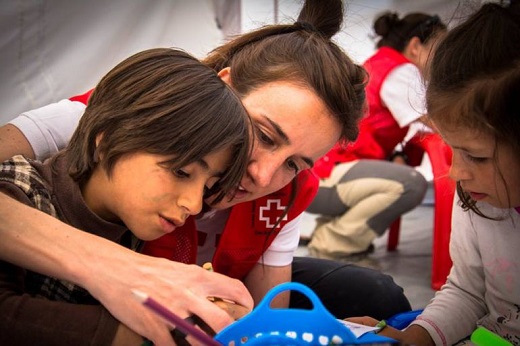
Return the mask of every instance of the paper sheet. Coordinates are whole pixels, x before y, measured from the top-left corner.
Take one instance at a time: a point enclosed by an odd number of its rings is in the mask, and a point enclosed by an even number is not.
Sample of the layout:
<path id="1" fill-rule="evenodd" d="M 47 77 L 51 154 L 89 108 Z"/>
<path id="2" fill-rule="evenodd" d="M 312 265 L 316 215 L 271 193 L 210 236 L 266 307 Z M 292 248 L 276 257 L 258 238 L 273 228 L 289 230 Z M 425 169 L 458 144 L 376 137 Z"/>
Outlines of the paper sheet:
<path id="1" fill-rule="evenodd" d="M 343 320 L 337 320 L 341 322 L 342 323 L 358 338 L 365 334 L 369 332 L 377 331 L 380 328 L 376 327 L 372 327 Z"/>

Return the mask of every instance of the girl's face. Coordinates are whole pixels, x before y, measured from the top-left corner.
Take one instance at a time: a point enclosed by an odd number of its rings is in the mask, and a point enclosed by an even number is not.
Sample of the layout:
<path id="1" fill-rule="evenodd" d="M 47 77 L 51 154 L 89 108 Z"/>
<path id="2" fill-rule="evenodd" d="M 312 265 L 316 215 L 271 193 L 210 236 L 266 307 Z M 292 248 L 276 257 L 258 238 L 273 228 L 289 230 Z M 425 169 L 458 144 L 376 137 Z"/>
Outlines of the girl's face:
<path id="1" fill-rule="evenodd" d="M 163 163 L 171 157 L 146 153 L 135 153 L 122 157 L 115 165 L 110 179 L 106 174 L 105 170 L 98 166 L 93 175 L 82 191 L 85 200 L 92 211 L 105 220 L 113 222 L 122 222 L 141 240 L 152 240 L 172 231 L 183 225 L 188 216 L 198 214 L 201 210 L 204 191 L 214 185 L 220 178 L 231 160 L 231 149 L 223 149 L 206 156 L 201 160 L 190 164 L 179 169 L 173 169 Z"/>
<path id="2" fill-rule="evenodd" d="M 234 195 L 227 197 L 213 208 L 224 209 L 242 202 L 254 200 L 276 191 L 288 184 L 297 174 L 303 170 L 311 168 L 316 160 L 328 152 L 340 137 L 340 125 L 332 116 L 323 102 L 313 91 L 290 82 L 272 82 L 254 90 L 242 99 L 242 101 L 253 121 L 255 141 L 251 158 L 246 173 Z"/>
<path id="3" fill-rule="evenodd" d="M 478 132 L 466 129 L 447 130 L 440 126 L 439 130 L 445 140 L 453 150 L 453 159 L 450 174 L 451 178 L 460 182 L 461 187 L 475 200 L 485 202 L 499 208 L 507 208 L 520 206 L 520 165 L 517 154 L 511 147 L 503 145 L 496 145 L 494 137 L 488 133 Z"/>

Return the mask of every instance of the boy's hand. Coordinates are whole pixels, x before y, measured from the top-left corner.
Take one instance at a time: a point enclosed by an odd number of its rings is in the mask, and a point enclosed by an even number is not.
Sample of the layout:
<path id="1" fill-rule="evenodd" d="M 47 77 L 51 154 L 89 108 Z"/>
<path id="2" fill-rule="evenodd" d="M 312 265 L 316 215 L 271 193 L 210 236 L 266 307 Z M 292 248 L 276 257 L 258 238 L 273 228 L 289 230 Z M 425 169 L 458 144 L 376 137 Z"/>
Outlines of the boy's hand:
<path id="1" fill-rule="evenodd" d="M 244 306 L 247 310 L 251 310 L 253 306 L 253 300 L 243 283 L 220 274 L 205 270 L 198 266 L 178 263 L 159 258 L 150 257 L 129 251 L 125 251 L 119 247 L 117 250 L 107 242 L 105 251 L 101 251 L 97 245 L 95 261 L 91 260 L 92 256 L 86 256 L 81 258 L 89 258 L 89 264 L 81 263 L 77 265 L 81 268 L 95 268 L 91 271 L 83 270 L 78 281 L 82 283 L 118 320 L 140 335 L 159 345 L 174 345 L 168 326 L 136 300 L 132 293 L 131 287 L 147 293 L 162 303 L 182 318 L 195 314 L 203 320 L 217 333 L 235 320 L 230 315 L 211 302 L 205 297 L 217 296 Z"/>
<path id="2" fill-rule="evenodd" d="M 235 320 L 237 320 L 241 318 L 251 312 L 251 309 L 245 307 L 239 304 L 217 298 L 210 297 L 208 299 L 225 311 Z"/>

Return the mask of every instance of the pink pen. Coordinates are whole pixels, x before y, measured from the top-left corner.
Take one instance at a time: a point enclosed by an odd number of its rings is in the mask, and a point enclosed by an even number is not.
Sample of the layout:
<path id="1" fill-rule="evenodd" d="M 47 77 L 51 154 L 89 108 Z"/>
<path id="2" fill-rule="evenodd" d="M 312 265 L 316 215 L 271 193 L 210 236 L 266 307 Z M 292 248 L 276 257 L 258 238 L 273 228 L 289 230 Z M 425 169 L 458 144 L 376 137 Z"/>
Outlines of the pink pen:
<path id="1" fill-rule="evenodd" d="M 132 288 L 132 292 L 139 301 L 166 321 L 171 324 L 187 335 L 191 336 L 199 341 L 204 345 L 209 346 L 222 346 L 222 344 L 218 342 L 202 331 L 198 329 L 193 325 L 180 317 L 152 298 L 147 294 L 141 291 Z"/>

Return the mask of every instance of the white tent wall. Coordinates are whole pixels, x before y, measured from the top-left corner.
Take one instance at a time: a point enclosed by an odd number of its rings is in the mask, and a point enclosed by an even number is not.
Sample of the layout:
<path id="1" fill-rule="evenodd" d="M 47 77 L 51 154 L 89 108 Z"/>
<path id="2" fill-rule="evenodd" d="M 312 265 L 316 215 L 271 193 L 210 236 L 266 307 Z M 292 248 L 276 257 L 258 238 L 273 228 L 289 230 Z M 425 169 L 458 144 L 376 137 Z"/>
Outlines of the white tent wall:
<path id="1" fill-rule="evenodd" d="M 98 0 L 82 1 L 60 0 L 0 0 L 0 124 L 4 124 L 21 112 L 87 91 L 95 85 L 103 75 L 123 59 L 141 50 L 156 47 L 180 47 L 200 58 L 223 40 L 222 32 L 217 27 L 213 2 L 209 0 Z"/>
<path id="2" fill-rule="evenodd" d="M 431 14 L 437 14 L 445 23 L 452 23 L 452 17 L 461 2 L 454 0 L 345 0 L 346 8 L 343 29 L 333 38 L 349 55 L 356 63 L 361 63 L 375 51 L 375 41 L 371 38 L 373 33 L 372 26 L 375 18 L 385 11 L 393 11 L 401 15 L 415 11 Z M 242 0 L 241 15 L 242 29 L 248 31 L 266 23 L 285 22 L 291 22 L 296 19 L 303 2 L 298 0 Z M 479 3 L 479 0 L 461 0 L 465 3 Z"/>
<path id="3" fill-rule="evenodd" d="M 81 93 L 93 87 L 106 72 L 126 57 L 141 50 L 154 47 L 179 47 L 198 57 L 202 57 L 228 36 L 267 24 L 295 19 L 303 1 L 298 0 L 83 0 L 0 0 L 0 126 L 22 112 Z M 428 13 L 437 13 L 448 22 L 459 1 L 444 0 L 346 0 L 347 8 L 344 29 L 334 38 L 355 61 L 360 63 L 374 51 L 375 42 L 370 39 L 373 21 L 376 15 L 386 10 L 396 11 L 401 14 L 412 11 L 424 11 Z"/>

